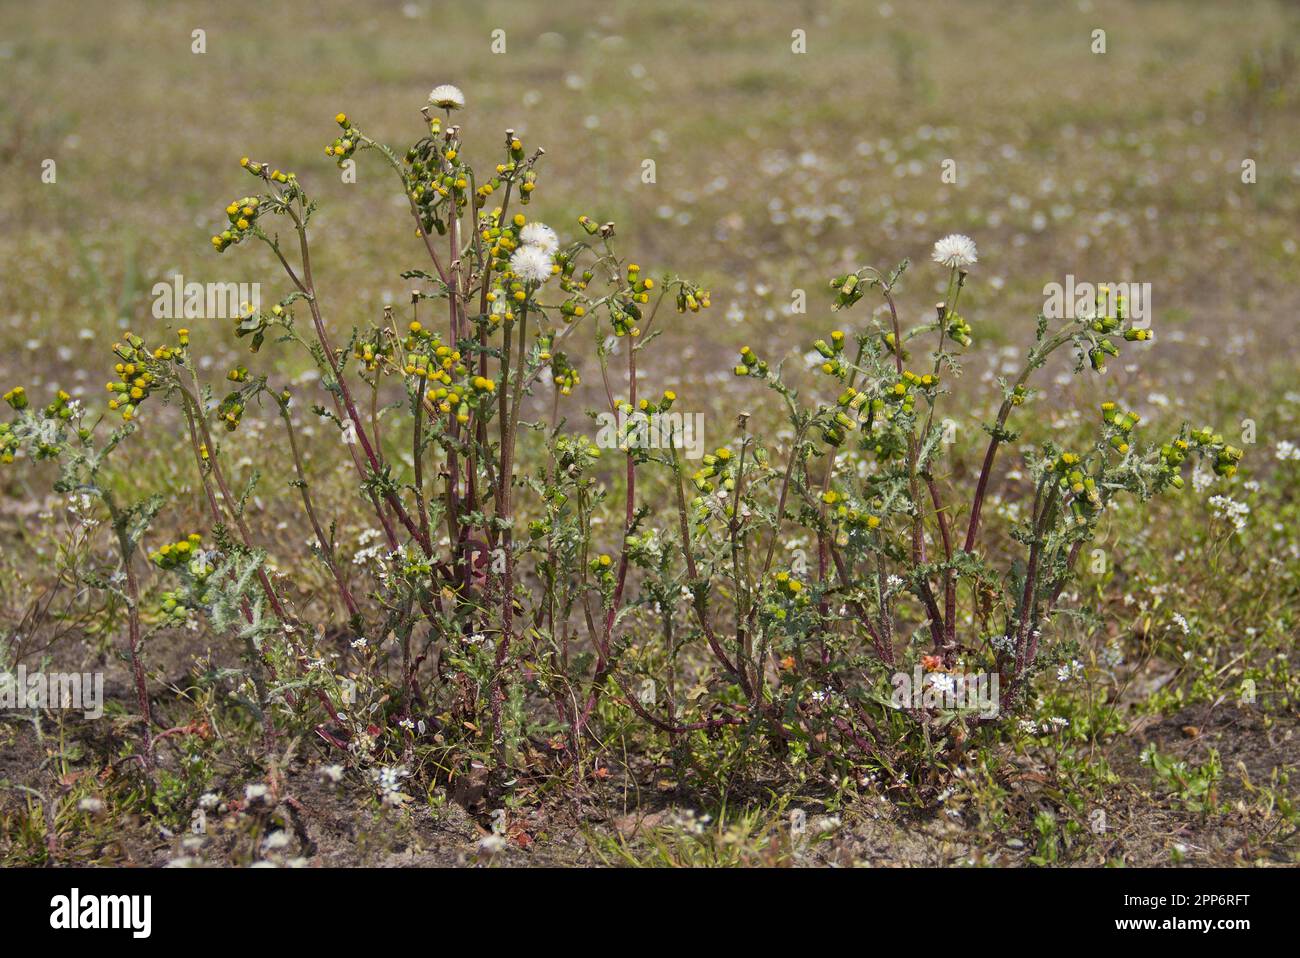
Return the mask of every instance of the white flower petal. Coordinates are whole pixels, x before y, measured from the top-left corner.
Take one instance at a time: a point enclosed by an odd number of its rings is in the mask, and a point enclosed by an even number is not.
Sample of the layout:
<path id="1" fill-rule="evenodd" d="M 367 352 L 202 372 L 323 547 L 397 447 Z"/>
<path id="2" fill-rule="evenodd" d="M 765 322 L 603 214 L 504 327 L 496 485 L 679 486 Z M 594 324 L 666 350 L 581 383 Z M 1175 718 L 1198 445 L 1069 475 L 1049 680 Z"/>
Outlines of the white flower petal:
<path id="1" fill-rule="evenodd" d="M 465 97 L 463 93 L 458 87 L 448 84 L 443 84 L 436 87 L 430 92 L 428 101 L 431 106 L 449 110 L 460 109 L 465 106 Z"/>

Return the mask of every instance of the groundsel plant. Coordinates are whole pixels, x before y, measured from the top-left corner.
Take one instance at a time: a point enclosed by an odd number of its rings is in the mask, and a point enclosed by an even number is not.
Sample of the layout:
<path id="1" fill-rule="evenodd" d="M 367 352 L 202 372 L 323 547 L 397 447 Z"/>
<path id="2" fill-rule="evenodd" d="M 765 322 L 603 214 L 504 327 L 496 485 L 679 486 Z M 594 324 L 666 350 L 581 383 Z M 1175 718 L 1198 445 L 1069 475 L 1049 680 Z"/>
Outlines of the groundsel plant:
<path id="1" fill-rule="evenodd" d="M 1094 538 L 1100 517 L 1116 497 L 1127 493 L 1143 501 L 1162 491 L 1183 489 L 1184 462 L 1194 455 L 1207 458 L 1221 477 L 1234 474 L 1243 452 L 1209 429 L 1183 429 L 1159 445 L 1143 445 L 1135 435 L 1139 417 L 1110 400 L 1098 404 L 1095 440 L 1089 448 L 1064 449 L 1047 442 L 1026 463 L 1032 482 L 1032 504 L 1011 535 L 1022 551 L 999 567 L 981 546 L 982 515 L 999 450 L 1019 437 L 1011 428 L 1011 414 L 1034 396 L 1029 380 L 1060 349 L 1073 350 L 1075 374 L 1104 373 L 1107 358 L 1119 355 L 1119 343 L 1148 343 L 1153 333 L 1128 322 L 1123 298 L 1101 287 L 1090 311 L 1053 329 L 1042 314 L 1018 375 L 997 381 L 1003 396 L 994 421 L 984 425 L 988 443 L 973 490 L 966 493 L 941 478 L 958 472 L 944 461 L 950 419 L 935 416 L 947 393 L 945 382 L 960 375 L 962 354 L 973 345 L 973 327 L 957 308 L 978 253 L 972 239 L 955 233 L 934 243 L 933 261 L 948 271 L 946 295 L 928 321 L 904 330 L 895 296 L 908 261 L 887 273 L 868 267 L 831 279 L 835 311 L 851 308 L 866 296 L 879 297 L 887 319 L 871 321 L 852 339 L 839 329 L 814 343 L 829 400 L 807 405 L 755 351 L 744 347 L 734 374 L 760 380 L 785 400 L 795 438 L 782 476 L 778 510 L 765 521 L 763 504 L 742 494 L 762 477 L 770 453 L 750 438 L 740 454 L 695 475 L 696 486 L 705 496 L 736 491 L 736 510 L 754 523 L 775 525 L 791 517 L 814 532 L 817 565 L 808 582 L 787 569 L 773 569 L 770 544 L 758 576 L 736 585 L 748 597 L 738 612 L 746 627 L 787 652 L 797 674 L 820 673 L 829 689 L 844 693 L 846 713 L 872 695 L 869 673 L 843 669 L 864 648 L 890 671 L 900 666 L 899 625 L 918 626 L 905 640 L 926 672 L 951 675 L 995 674 L 1002 695 L 998 714 L 969 717 L 971 721 L 990 722 L 1020 708 L 1039 659 L 1040 641 L 1083 546 Z M 742 657 L 737 667 L 754 687 L 763 682 L 761 664 Z M 747 447 L 757 468 L 746 478 L 742 465 Z M 841 729 L 851 736 L 852 718 L 841 714 Z M 744 523 L 731 537 L 744 549 Z"/>
<path id="2" fill-rule="evenodd" d="M 1013 441 L 1011 414 L 1034 395 L 1029 380 L 1057 349 L 1073 349 L 1079 374 L 1151 335 L 1124 320 L 1124 304 L 1098 300 L 1095 312 L 1052 329 L 1041 315 L 1020 375 L 1006 381 L 977 482 L 965 497 L 945 479 L 942 402 L 975 333 L 957 307 L 978 253 L 969 237 L 951 235 L 935 244 L 934 263 L 947 274 L 948 292 L 928 322 L 904 330 L 895 299 L 906 262 L 887 274 L 868 267 L 832 280 L 837 311 L 878 297 L 888 316 L 816 341 L 822 397 L 805 398 L 749 347 L 733 371 L 771 390 L 791 425 L 790 441 L 773 448 L 739 415 L 734 440 L 688 466 L 673 443 L 647 448 L 633 433 L 679 401 L 673 389 L 648 390 L 637 370 L 642 351 L 658 336 L 661 312 L 707 310 L 710 291 L 673 274 L 654 276 L 617 252 L 614 224 L 580 216 L 570 236 L 526 216 L 545 153 L 505 129 L 497 155 L 474 167 L 462 153 L 463 92 L 445 84 L 429 94 L 419 140 L 403 151 L 384 145 L 343 112 L 324 154 L 341 165 L 367 154 L 388 170 L 405 200 L 419 262 L 401 274 L 412 286 L 408 301 L 343 332 L 337 318 L 346 308 L 317 294 L 310 236 L 318 206 L 296 174 L 249 156 L 239 161 L 253 185 L 227 205 L 211 246 L 219 255 L 261 250 L 282 291 L 266 309 L 245 308 L 232 331 L 257 356 L 267 346 L 308 358 L 319 371 L 320 393 L 308 408 L 291 390 L 242 364 L 230 370 L 223 390 L 203 382 L 189 329 L 172 330 L 163 343 L 129 332 L 115 346 L 107 413 L 91 425 L 66 393 L 44 410 L 30 410 L 20 386 L 5 396 L 18 418 L 0 428 L 0 455 L 60 459 L 68 491 L 97 490 L 95 436 L 118 416 L 107 450 L 134 433 L 152 404 L 174 406 L 212 528 L 155 548 L 157 630 L 200 619 L 243 649 L 249 707 L 261 723 L 269 762 L 280 734 L 305 725 L 326 749 L 373 768 L 435 744 L 450 778 L 488 765 L 501 783 L 540 756 L 562 767 L 579 766 L 605 726 L 632 715 L 666 737 L 678 758 L 710 743 L 765 743 L 780 754 L 886 765 L 900 728 L 995 721 L 927 707 L 889 708 L 889 675 L 919 664 L 929 673 L 993 672 L 1001 678 L 1003 718 L 1022 707 L 1063 587 L 1106 506 L 1121 493 L 1143 498 L 1182 486 L 1186 459 L 1200 455 L 1229 475 L 1242 454 L 1208 429 L 1186 429 L 1153 447 L 1138 442 L 1136 416 L 1110 401 L 1096 409 L 1097 441 L 1087 448 L 1042 447 L 1029 461 L 1033 503 L 1014 533 L 1023 554 L 1003 566 L 981 548 L 981 513 L 1000 447 Z M 255 409 L 274 412 L 311 552 L 332 583 L 339 627 L 331 633 L 293 607 L 290 573 L 272 570 L 247 518 L 255 483 L 236 489 L 223 440 Z M 310 481 L 313 460 L 340 452 L 379 537 L 367 575 L 348 567 Z M 140 594 L 131 554 L 162 501 L 125 509 L 104 498 L 122 547 L 141 718 L 151 726 L 140 656 Z M 605 409 L 627 427 L 611 452 L 568 423 L 583 353 L 596 362 Z M 309 412 L 338 443 L 324 450 L 302 441 L 302 420 Z M 810 568 L 793 566 L 781 543 L 803 536 L 816 544 Z M 352 680 L 337 674 L 341 657 L 360 664 Z"/>

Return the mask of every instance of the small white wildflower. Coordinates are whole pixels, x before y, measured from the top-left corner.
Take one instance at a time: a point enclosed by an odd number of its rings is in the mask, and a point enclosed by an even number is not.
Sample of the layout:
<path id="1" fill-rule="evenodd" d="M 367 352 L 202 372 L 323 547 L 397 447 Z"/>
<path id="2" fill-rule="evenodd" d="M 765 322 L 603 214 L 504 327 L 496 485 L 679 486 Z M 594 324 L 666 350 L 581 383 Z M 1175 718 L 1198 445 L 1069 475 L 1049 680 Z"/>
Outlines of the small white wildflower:
<path id="1" fill-rule="evenodd" d="M 529 222 L 520 230 L 520 240 L 525 245 L 538 247 L 549 253 L 553 253 L 558 249 L 559 241 L 556 231 L 542 222 Z"/>
<path id="2" fill-rule="evenodd" d="M 209 792 L 201 795 L 198 801 L 198 806 L 203 809 L 207 810 L 211 810 L 217 807 L 220 803 L 219 795 Z"/>
<path id="3" fill-rule="evenodd" d="M 1063 683 L 1082 674 L 1084 669 L 1083 664 L 1076 659 L 1059 667 L 1057 671 L 1057 681 Z"/>
<path id="4" fill-rule="evenodd" d="M 977 262 L 977 252 L 975 244 L 970 238 L 962 234 L 951 234 L 942 238 L 934 244 L 933 259 L 937 263 L 953 268 L 964 268 Z"/>
<path id="5" fill-rule="evenodd" d="M 1212 485 L 1216 480 L 1215 475 L 1198 462 L 1193 469 L 1191 477 L 1194 490 L 1198 493 L 1202 493 Z"/>
<path id="6" fill-rule="evenodd" d="M 1234 527 L 1235 531 L 1239 533 L 1245 529 L 1247 519 L 1251 511 L 1249 505 L 1237 501 L 1227 496 L 1221 495 L 1215 495 L 1208 500 L 1210 506 L 1215 515 L 1230 522 Z"/>
<path id="7" fill-rule="evenodd" d="M 335 764 L 333 765 L 323 766 L 318 769 L 318 774 L 322 780 L 332 783 L 337 783 L 343 779 L 344 770 L 341 765 Z"/>
<path id="8" fill-rule="evenodd" d="M 1172 616 L 1173 622 L 1177 625 L 1184 635 L 1190 635 L 1190 627 L 1184 616 L 1180 613 L 1175 612 Z"/>
<path id="9" fill-rule="evenodd" d="M 428 100 L 429 104 L 441 109 L 454 110 L 463 108 L 466 102 L 464 94 L 458 87 L 448 84 L 437 85 L 430 93 Z"/>
<path id="10" fill-rule="evenodd" d="M 505 848 L 506 842 L 504 837 L 496 833 L 492 833 L 482 838 L 478 846 L 479 850 L 489 855 L 494 855 L 500 852 Z"/>
<path id="11" fill-rule="evenodd" d="M 362 549 L 356 552 L 353 558 L 354 565 L 365 565 L 372 561 L 380 560 L 384 554 L 384 550 L 381 545 L 374 545 Z"/>
<path id="12" fill-rule="evenodd" d="M 251 804 L 259 801 L 265 798 L 269 794 L 269 789 L 267 785 L 263 783 L 254 783 L 245 786 L 245 801 Z"/>
<path id="13" fill-rule="evenodd" d="M 1016 650 L 1016 642 L 1010 635 L 1001 635 L 999 636 L 991 636 L 989 642 L 995 651 L 1005 655 L 1013 655 Z"/>
<path id="14" fill-rule="evenodd" d="M 1123 655 L 1122 650 L 1117 642 L 1110 642 L 1102 652 L 1101 657 L 1103 663 L 1109 670 L 1113 671 L 1123 664 Z"/>
<path id="15" fill-rule="evenodd" d="M 831 689 L 815 689 L 813 693 L 813 701 L 821 705 L 827 705 L 835 700 L 835 690 Z"/>
<path id="16" fill-rule="evenodd" d="M 550 252 L 538 246 L 525 245 L 519 248 L 511 257 L 510 266 L 513 273 L 522 280 L 529 283 L 542 284 L 552 275 L 552 261 Z"/>
<path id="17" fill-rule="evenodd" d="M 1275 457 L 1280 461 L 1300 461 L 1300 446 L 1288 440 L 1283 440 L 1278 442 L 1275 448 Z"/>
<path id="18" fill-rule="evenodd" d="M 350 643 L 351 648 L 358 650 L 363 650 L 367 648 L 368 644 L 368 640 L 364 637 L 359 637 Z"/>
<path id="19" fill-rule="evenodd" d="M 78 810 L 93 814 L 97 814 L 103 811 L 105 806 L 102 800 L 96 797 L 86 797 L 79 800 L 78 805 Z"/>
<path id="20" fill-rule="evenodd" d="M 263 850 L 268 851 L 281 849 L 288 846 L 291 840 L 289 834 L 284 830 L 277 830 L 268 834 L 263 840 Z"/>
<path id="21" fill-rule="evenodd" d="M 702 815 L 697 814 L 693 809 L 686 808 L 678 810 L 673 814 L 670 820 L 671 826 L 691 834 L 700 835 L 704 834 L 707 826 L 711 821 L 711 816 L 706 814 Z"/>
<path id="22" fill-rule="evenodd" d="M 395 806 L 401 805 L 409 796 L 403 795 L 400 790 L 400 782 L 411 773 L 403 766 L 383 766 L 371 771 L 371 776 L 380 794 L 381 801 L 384 805 Z"/>
<path id="23" fill-rule="evenodd" d="M 927 678 L 931 688 L 936 690 L 945 695 L 952 695 L 955 691 L 955 681 L 953 676 L 942 673 L 931 673 Z"/>
<path id="24" fill-rule="evenodd" d="M 816 835 L 825 835 L 838 831 L 842 824 L 841 820 L 838 816 L 830 815 L 816 817 L 810 824 L 810 831 Z"/>

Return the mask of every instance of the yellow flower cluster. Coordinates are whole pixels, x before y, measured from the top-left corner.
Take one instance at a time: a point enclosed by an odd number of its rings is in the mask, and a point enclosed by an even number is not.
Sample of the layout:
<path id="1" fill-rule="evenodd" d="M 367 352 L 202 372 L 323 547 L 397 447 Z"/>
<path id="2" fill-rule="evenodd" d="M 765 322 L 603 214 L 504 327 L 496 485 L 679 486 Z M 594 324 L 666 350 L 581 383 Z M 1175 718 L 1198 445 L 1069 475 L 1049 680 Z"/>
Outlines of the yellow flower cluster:
<path id="1" fill-rule="evenodd" d="M 509 256 L 520 246 L 519 231 L 528 222 L 523 214 L 517 214 L 505 223 L 501 222 L 503 211 L 500 207 L 493 211 L 492 216 L 482 218 L 480 225 L 480 238 L 487 246 L 487 253 L 492 257 L 491 266 L 494 272 L 507 272 L 509 267 Z"/>
<path id="2" fill-rule="evenodd" d="M 54 401 L 45 407 L 44 413 L 47 418 L 56 418 L 64 420 L 71 419 L 73 412 L 70 394 L 61 389 L 56 392 Z"/>
<path id="3" fill-rule="evenodd" d="M 186 538 L 174 543 L 165 544 L 150 554 L 149 559 L 161 569 L 172 569 L 188 565 L 198 551 L 201 544 L 201 536 L 197 533 L 192 533 Z"/>
<path id="4" fill-rule="evenodd" d="M 28 407 L 28 400 L 23 386 L 15 386 L 3 395 L 3 399 L 7 403 L 15 410 L 20 411 Z"/>
<path id="5" fill-rule="evenodd" d="M 577 272 L 577 258 L 562 252 L 556 255 L 555 261 L 559 268 L 559 286 L 565 293 L 578 294 L 583 292 L 594 277 L 592 269 L 584 268 L 581 273 Z M 576 313 L 571 313 L 566 309 L 562 309 L 566 316 L 582 316 L 584 311 L 579 306 Z"/>
<path id="6" fill-rule="evenodd" d="M 506 136 L 507 161 L 496 165 L 494 176 L 476 190 L 476 207 L 482 207 L 486 201 L 502 184 L 505 179 L 511 178 L 517 173 L 524 161 L 524 151 L 522 141 L 511 131 L 507 131 Z M 520 201 L 526 206 L 535 187 L 536 178 L 530 169 L 520 181 Z"/>
<path id="7" fill-rule="evenodd" d="M 802 599 L 805 587 L 803 583 L 788 572 L 783 570 L 778 572 L 773 576 L 778 591 L 791 598 Z"/>
<path id="8" fill-rule="evenodd" d="M 237 244 L 246 237 L 256 221 L 260 212 L 261 202 L 260 198 L 254 196 L 241 198 L 231 202 L 225 210 L 230 225 L 220 233 L 211 237 L 211 243 L 218 252 L 222 252 L 230 246 Z"/>
<path id="9" fill-rule="evenodd" d="M 340 111 L 334 118 L 336 123 L 342 128 L 343 132 L 341 136 L 335 138 L 325 149 L 325 155 L 336 159 L 337 166 L 342 167 L 347 159 L 352 156 L 358 146 L 359 133 L 351 124 L 346 114 Z"/>
<path id="10" fill-rule="evenodd" d="M 740 354 L 741 363 L 736 365 L 733 370 L 736 376 L 754 376 L 758 378 L 766 378 L 768 371 L 768 364 L 754 353 L 748 345 L 741 347 Z"/>
<path id="11" fill-rule="evenodd" d="M 1117 404 L 1108 400 L 1101 405 L 1103 420 L 1117 431 L 1110 438 L 1110 443 L 1114 449 L 1122 455 L 1127 454 L 1130 448 L 1128 438 L 1132 430 L 1140 421 L 1140 417 L 1134 413 L 1119 410 Z"/>
<path id="12" fill-rule="evenodd" d="M 541 356 L 543 362 L 550 361 L 552 378 L 561 395 L 567 396 L 571 394 L 574 387 L 580 384 L 581 380 L 578 370 L 570 362 L 566 354 L 562 353 L 552 355 L 549 351 L 549 336 Z"/>
<path id="13" fill-rule="evenodd" d="M 119 379 L 106 384 L 107 391 L 113 394 L 107 405 L 110 410 L 120 410 L 123 421 L 132 421 L 140 405 L 148 398 L 156 379 L 155 375 L 148 367 L 153 362 L 170 360 L 176 357 L 177 351 L 161 345 L 151 353 L 139 336 L 129 332 L 124 335 L 124 341 L 113 344 L 112 350 L 119 360 L 113 368 Z M 182 330 L 183 339 L 188 342 L 188 330 Z"/>
<path id="14" fill-rule="evenodd" d="M 1189 438 L 1200 446 L 1207 447 L 1215 454 L 1214 472 L 1223 478 L 1231 478 L 1237 471 L 1239 461 L 1243 458 L 1244 452 L 1239 448 L 1226 444 L 1221 434 L 1215 433 L 1208 427 L 1190 432 Z"/>
<path id="15" fill-rule="evenodd" d="M 842 376 L 847 370 L 842 358 L 845 342 L 844 333 L 840 330 L 834 330 L 831 334 L 831 342 L 827 343 L 824 339 L 819 339 L 812 344 L 824 360 L 820 368 L 824 374 L 834 376 Z"/>
<path id="16" fill-rule="evenodd" d="M 609 300 L 609 311 L 614 332 L 617 337 L 630 336 L 635 338 L 641 335 L 639 323 L 643 316 L 641 307 L 649 302 L 649 291 L 655 287 L 655 281 L 648 277 L 642 278 L 639 264 L 629 264 L 626 270 L 627 284 Z M 707 295 L 699 295 L 697 291 L 679 292 L 679 310 L 684 308 L 684 297 L 689 297 L 694 312 L 707 305 Z"/>
<path id="17" fill-rule="evenodd" d="M 694 313 L 710 307 L 710 290 L 691 284 L 683 283 L 678 293 L 677 300 L 677 312 L 682 313 L 689 311 Z"/>
<path id="18" fill-rule="evenodd" d="M 242 394 L 238 392 L 231 392 L 217 406 L 217 418 L 228 432 L 233 432 L 239 427 L 244 409 L 244 400 Z"/>
<path id="19" fill-rule="evenodd" d="M 832 507 L 831 514 L 833 519 L 851 528 L 873 530 L 879 527 L 881 523 L 880 517 L 874 513 L 868 512 L 854 506 L 848 498 L 833 489 L 829 489 L 822 495 L 822 501 Z"/>
<path id="20" fill-rule="evenodd" d="M 704 493 L 713 493 L 720 487 L 729 491 L 734 490 L 734 462 L 731 450 L 725 447 L 720 447 L 712 454 L 707 454 L 702 457 L 702 466 L 692 476 L 692 481 L 698 490 Z"/>

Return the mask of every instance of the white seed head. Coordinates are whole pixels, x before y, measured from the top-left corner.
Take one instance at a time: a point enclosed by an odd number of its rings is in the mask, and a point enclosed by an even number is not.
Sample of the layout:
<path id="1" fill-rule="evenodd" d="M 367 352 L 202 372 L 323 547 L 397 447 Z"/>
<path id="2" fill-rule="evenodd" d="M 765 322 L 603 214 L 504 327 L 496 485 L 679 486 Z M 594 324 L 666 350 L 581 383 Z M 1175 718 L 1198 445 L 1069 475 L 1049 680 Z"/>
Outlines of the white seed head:
<path id="1" fill-rule="evenodd" d="M 458 87 L 448 84 L 444 84 L 434 87 L 428 98 L 429 105 L 442 109 L 451 110 L 462 109 L 465 105 L 465 97 L 463 93 Z"/>
<path id="2" fill-rule="evenodd" d="M 535 246 L 544 250 L 549 254 L 553 253 L 558 249 L 559 240 L 555 230 L 540 222 L 530 222 L 523 227 L 520 232 L 520 239 L 524 245 Z"/>
<path id="3" fill-rule="evenodd" d="M 964 268 L 977 262 L 977 253 L 974 241 L 962 234 L 951 234 L 934 243 L 933 258 L 935 262 L 952 268 Z"/>
<path id="4" fill-rule="evenodd" d="M 527 283 L 542 284 L 552 275 L 552 261 L 550 252 L 539 246 L 526 245 L 520 247 L 513 255 L 510 261 L 511 269 L 517 277 Z"/>

